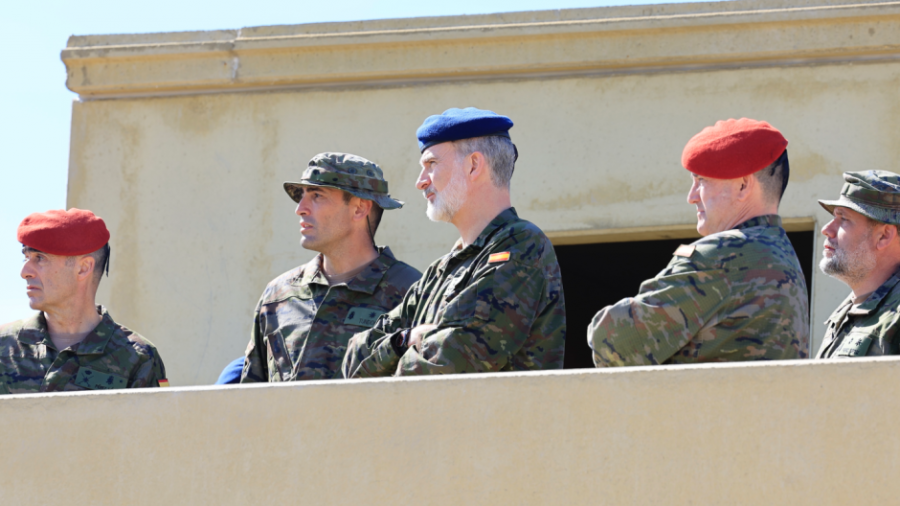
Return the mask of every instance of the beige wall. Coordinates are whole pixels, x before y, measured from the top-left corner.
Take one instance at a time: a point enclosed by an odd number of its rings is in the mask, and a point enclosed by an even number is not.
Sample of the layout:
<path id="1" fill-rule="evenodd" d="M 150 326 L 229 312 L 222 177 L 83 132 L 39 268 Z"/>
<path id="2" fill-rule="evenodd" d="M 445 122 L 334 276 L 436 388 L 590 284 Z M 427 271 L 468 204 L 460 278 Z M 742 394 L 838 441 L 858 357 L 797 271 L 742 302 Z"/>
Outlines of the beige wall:
<path id="1" fill-rule="evenodd" d="M 112 276 L 101 285 L 100 299 L 117 319 L 158 344 L 174 385 L 210 384 L 227 362 L 241 354 L 248 340 L 253 306 L 268 280 L 312 257 L 298 246 L 298 224 L 280 182 L 297 178 L 311 155 L 326 150 L 353 152 L 379 162 L 385 170 L 393 195 L 408 203 L 404 209 L 387 213 L 377 239 L 420 270 L 447 250 L 457 235 L 450 225 L 429 223 L 414 184 L 418 169 L 415 130 L 425 117 L 451 107 L 478 106 L 508 115 L 517 123 L 511 132 L 521 154 L 513 182 L 513 201 L 520 214 L 560 240 L 580 234 L 590 237 L 641 227 L 691 228 L 694 208 L 684 202 L 690 178 L 680 166 L 681 148 L 694 133 L 720 119 L 745 116 L 770 121 L 788 137 L 792 174 L 781 215 L 818 228 L 829 218 L 814 199 L 838 195 L 843 170 L 894 169 L 900 152 L 900 5 L 767 0 L 424 19 L 254 28 L 232 31 L 134 36 L 73 37 L 63 55 L 69 74 L 68 86 L 82 96 L 73 106 L 68 205 L 91 208 L 106 219 L 112 233 Z M 846 287 L 816 272 L 813 283 L 813 331 L 816 344 L 824 333 L 823 321 L 847 292 Z M 570 328 L 570 339 L 583 339 L 583 329 Z"/>
<path id="2" fill-rule="evenodd" d="M 459 376 L 421 379 L 311 382 L 243 387 L 201 387 L 148 391 L 25 395 L 0 399 L 0 424 L 9 435 L 0 442 L 0 495 L 4 504 L 133 505 L 359 504 L 526 504 L 595 505 L 686 504 L 799 505 L 893 504 L 900 495 L 900 434 L 897 430 L 900 360 L 887 358 L 820 362 L 808 361 L 759 364 Z"/>

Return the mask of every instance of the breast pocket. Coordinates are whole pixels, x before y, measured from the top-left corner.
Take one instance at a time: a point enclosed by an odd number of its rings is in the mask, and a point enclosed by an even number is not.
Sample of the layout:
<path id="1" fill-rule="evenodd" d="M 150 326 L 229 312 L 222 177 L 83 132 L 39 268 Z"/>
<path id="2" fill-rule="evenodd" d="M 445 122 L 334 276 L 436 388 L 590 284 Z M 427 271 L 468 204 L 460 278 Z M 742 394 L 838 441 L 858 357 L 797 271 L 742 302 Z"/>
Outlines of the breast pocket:
<path id="1" fill-rule="evenodd" d="M 842 341 L 834 355 L 836 357 L 854 357 L 865 356 L 869 350 L 872 344 L 873 336 L 867 333 L 857 332 L 850 332 Z"/>
<path id="2" fill-rule="evenodd" d="M 264 339 L 267 347 L 267 361 L 269 377 L 269 382 L 285 381 L 289 381 L 292 370 L 292 363 L 286 348 L 284 339 L 280 329 L 266 335 Z"/>
<path id="3" fill-rule="evenodd" d="M 488 320 L 490 315 L 490 309 L 492 302 L 492 283 L 490 278 L 482 278 L 475 283 L 467 286 L 457 294 L 450 294 L 440 318 L 441 323 L 448 323 L 468 320 L 474 317 L 484 320 Z"/>

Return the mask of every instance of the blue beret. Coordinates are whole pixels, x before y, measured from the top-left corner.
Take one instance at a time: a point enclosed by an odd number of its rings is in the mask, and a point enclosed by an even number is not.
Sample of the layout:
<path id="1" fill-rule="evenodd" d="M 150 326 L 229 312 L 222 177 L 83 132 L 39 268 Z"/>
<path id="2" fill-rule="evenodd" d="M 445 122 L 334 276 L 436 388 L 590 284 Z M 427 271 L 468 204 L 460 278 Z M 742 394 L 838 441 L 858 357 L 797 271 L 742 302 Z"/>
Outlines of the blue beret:
<path id="1" fill-rule="evenodd" d="M 501 136 L 509 138 L 508 130 L 514 126 L 511 119 L 493 112 L 472 107 L 463 109 L 452 108 L 445 111 L 440 115 L 433 115 L 427 118 L 417 130 L 417 136 L 421 152 L 433 145 L 445 142 L 484 136 Z"/>

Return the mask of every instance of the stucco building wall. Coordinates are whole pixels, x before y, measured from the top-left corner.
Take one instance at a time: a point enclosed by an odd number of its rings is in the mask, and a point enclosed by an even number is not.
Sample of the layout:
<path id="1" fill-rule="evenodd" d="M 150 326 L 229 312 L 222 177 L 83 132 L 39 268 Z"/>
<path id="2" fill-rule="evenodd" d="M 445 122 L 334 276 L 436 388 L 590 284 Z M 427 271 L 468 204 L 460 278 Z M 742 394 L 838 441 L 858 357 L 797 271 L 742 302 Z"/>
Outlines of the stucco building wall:
<path id="1" fill-rule="evenodd" d="M 247 345 L 253 307 L 268 280 L 313 256 L 300 248 L 294 205 L 281 188 L 282 181 L 296 180 L 310 157 L 320 151 L 352 151 L 382 165 L 394 196 L 408 203 L 403 210 L 386 212 L 377 240 L 420 269 L 447 251 L 457 236 L 451 225 L 429 223 L 415 181 L 419 169 L 415 130 L 424 118 L 450 107 L 476 106 L 506 114 L 517 124 L 510 133 L 521 154 L 513 180 L 513 203 L 521 215 L 542 227 L 558 244 L 654 237 L 689 237 L 695 221 L 694 207 L 684 202 L 691 178 L 680 165 L 681 148 L 694 133 L 720 119 L 745 116 L 769 121 L 788 137 L 792 174 L 781 212 L 794 230 L 820 228 L 829 218 L 814 200 L 838 195 L 843 170 L 895 169 L 900 150 L 900 3 L 760 0 L 254 28 L 219 32 L 73 37 L 62 55 L 68 70 L 68 86 L 81 97 L 73 106 L 68 206 L 90 208 L 106 219 L 112 234 L 111 278 L 103 281 L 99 298 L 119 321 L 145 335 L 161 349 L 173 385 L 207 384 Z M 814 348 L 824 333 L 823 321 L 848 291 L 844 285 L 814 273 L 812 313 Z M 569 328 L 570 339 L 584 339 L 584 329 Z M 592 268 L 628 268 L 626 258 L 621 265 L 597 265 Z"/>

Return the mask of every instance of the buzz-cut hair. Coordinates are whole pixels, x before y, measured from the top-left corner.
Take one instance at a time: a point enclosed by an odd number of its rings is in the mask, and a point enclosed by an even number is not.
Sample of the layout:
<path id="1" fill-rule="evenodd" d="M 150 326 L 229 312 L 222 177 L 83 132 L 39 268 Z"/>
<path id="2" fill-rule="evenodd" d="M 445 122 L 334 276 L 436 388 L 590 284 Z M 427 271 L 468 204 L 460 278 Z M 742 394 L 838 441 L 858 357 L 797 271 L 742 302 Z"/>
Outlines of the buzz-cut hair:
<path id="1" fill-rule="evenodd" d="M 457 156 L 463 158 L 475 152 L 480 152 L 485 158 L 491 169 L 491 180 L 496 188 L 509 189 L 516 159 L 516 148 L 509 137 L 494 135 L 453 141 Z"/>
<path id="2" fill-rule="evenodd" d="M 765 199 L 768 203 L 779 204 L 782 198 L 788 183 L 789 175 L 789 165 L 787 149 L 774 162 L 765 168 L 755 173 L 755 176 L 761 185 Z"/>

